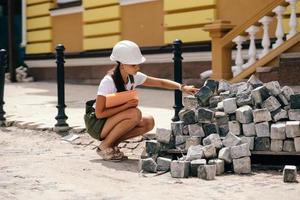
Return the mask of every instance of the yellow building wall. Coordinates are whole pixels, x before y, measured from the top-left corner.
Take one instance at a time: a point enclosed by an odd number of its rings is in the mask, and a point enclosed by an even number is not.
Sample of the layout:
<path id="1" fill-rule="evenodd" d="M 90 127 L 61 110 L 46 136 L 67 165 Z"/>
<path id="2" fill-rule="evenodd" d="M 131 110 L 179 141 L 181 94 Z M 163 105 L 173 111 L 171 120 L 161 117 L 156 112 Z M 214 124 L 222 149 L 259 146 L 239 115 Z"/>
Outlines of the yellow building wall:
<path id="1" fill-rule="evenodd" d="M 135 4 L 125 5 L 121 7 L 122 19 L 122 39 L 126 39 L 134 41 L 141 46 L 148 47 L 156 46 L 160 46 L 164 45 L 164 31 L 163 20 L 164 16 L 163 5 L 163 0 L 158 0 L 156 1 L 152 1 Z"/>
<path id="2" fill-rule="evenodd" d="M 55 49 L 58 44 L 64 44 L 65 48 L 65 52 L 69 53 L 72 52 L 82 52 L 83 48 L 82 46 L 83 36 L 83 28 L 82 15 L 81 11 L 76 13 L 72 13 L 63 15 L 52 16 L 52 36 L 53 34 L 52 43 L 52 49 Z"/>
<path id="3" fill-rule="evenodd" d="M 164 25 L 165 29 L 164 34 L 164 44 L 172 43 L 176 39 L 181 39 L 184 43 L 209 41 L 210 39 L 209 34 L 202 30 L 203 26 L 207 24 L 212 22 L 217 19 L 216 10 L 216 0 L 164 0 L 164 13 L 165 11 L 164 20 Z"/>
<path id="4" fill-rule="evenodd" d="M 83 0 L 82 2 L 84 7 L 83 18 L 83 50 L 93 50 L 113 48 L 114 44 L 121 40 L 121 14 L 119 2 L 118 0 L 103 0 L 99 1 Z"/>
<path id="5" fill-rule="evenodd" d="M 253 0 L 249 1 L 231 0 L 229 5 L 227 0 L 160 0 L 123 6 L 121 7 L 118 0 L 82 0 L 82 5 L 85 9 L 82 13 L 75 15 L 56 17 L 51 17 L 49 10 L 55 6 L 57 0 L 27 0 L 27 43 L 26 54 L 36 54 L 53 52 L 54 48 L 53 44 L 62 41 L 66 38 L 69 48 L 67 51 L 75 52 L 106 49 L 112 48 L 115 43 L 122 39 L 130 39 L 135 41 L 142 46 L 160 46 L 172 43 L 176 38 L 180 39 L 185 43 L 206 42 L 211 40 L 208 33 L 202 30 L 203 26 L 217 19 L 232 21 L 232 24 L 239 25 L 254 15 L 257 11 L 257 7 L 263 7 L 273 0 Z M 74 29 L 73 34 L 69 37 L 61 33 L 59 28 L 69 23 L 74 24 Z M 290 8 L 288 7 L 284 17 L 283 25 L 286 33 L 290 30 L 288 24 L 289 18 Z M 275 17 L 270 29 L 271 36 L 274 37 L 276 22 Z M 300 4 L 298 1 L 297 8 L 298 17 L 300 13 Z M 140 18 L 135 17 L 134 12 L 137 12 Z"/>
<path id="6" fill-rule="evenodd" d="M 26 12 L 27 22 L 26 21 L 27 27 L 27 39 L 26 54 L 33 54 L 48 53 L 52 52 L 52 27 L 50 14 L 49 10 L 54 7 L 54 0 L 27 0 L 26 2 L 27 8 Z"/>

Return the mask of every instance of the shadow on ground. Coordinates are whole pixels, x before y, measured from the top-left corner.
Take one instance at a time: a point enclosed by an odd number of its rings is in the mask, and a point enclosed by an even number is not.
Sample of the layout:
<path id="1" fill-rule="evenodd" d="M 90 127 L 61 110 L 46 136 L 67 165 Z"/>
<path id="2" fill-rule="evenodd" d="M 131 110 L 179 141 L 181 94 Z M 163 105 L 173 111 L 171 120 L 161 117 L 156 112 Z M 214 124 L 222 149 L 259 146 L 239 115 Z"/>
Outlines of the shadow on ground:
<path id="1" fill-rule="evenodd" d="M 138 172 L 138 160 L 136 159 L 130 159 L 122 161 L 107 161 L 100 159 L 92 159 L 94 160 L 90 160 L 90 162 L 95 163 L 99 163 L 108 168 L 111 168 L 120 171 Z"/>

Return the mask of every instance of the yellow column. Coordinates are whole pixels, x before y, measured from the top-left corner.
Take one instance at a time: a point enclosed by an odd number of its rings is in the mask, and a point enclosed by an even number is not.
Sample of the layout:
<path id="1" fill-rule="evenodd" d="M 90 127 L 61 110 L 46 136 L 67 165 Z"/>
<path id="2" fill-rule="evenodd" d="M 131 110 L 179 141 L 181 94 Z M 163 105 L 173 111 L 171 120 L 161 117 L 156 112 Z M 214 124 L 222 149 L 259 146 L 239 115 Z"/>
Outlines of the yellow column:
<path id="1" fill-rule="evenodd" d="M 232 58 L 231 57 L 231 45 L 227 45 L 226 47 L 222 46 L 221 45 L 221 41 L 223 36 L 227 34 L 234 26 L 235 25 L 231 25 L 229 21 L 224 21 L 218 20 L 216 21 L 215 21 L 211 24 L 204 26 L 203 30 L 208 31 L 210 34 L 211 39 L 212 43 L 212 74 L 211 78 L 215 80 L 218 80 L 223 79 L 228 80 L 232 78 L 233 76 L 231 69 Z"/>

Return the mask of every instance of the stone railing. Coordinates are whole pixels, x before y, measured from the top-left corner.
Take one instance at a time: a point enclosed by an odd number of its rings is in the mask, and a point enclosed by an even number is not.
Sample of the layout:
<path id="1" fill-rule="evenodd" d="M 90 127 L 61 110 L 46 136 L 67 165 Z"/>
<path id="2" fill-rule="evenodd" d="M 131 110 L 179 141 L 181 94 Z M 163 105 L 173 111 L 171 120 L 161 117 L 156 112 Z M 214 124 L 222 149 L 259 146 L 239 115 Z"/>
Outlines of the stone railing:
<path id="1" fill-rule="evenodd" d="M 228 21 L 216 21 L 213 23 L 206 26 L 204 30 L 209 31 L 212 39 L 212 70 L 201 74 L 202 78 L 206 78 L 209 76 L 213 79 L 217 80 L 222 79 L 230 80 L 233 82 L 239 81 L 255 72 L 256 68 L 260 66 L 263 66 L 295 44 L 300 41 L 300 37 L 297 31 L 297 25 L 296 4 L 298 0 L 274 0 L 274 1 L 261 10 L 253 17 L 240 26 L 234 28 Z M 289 26 L 290 30 L 285 37 L 283 26 L 283 15 L 287 6 L 290 6 L 290 13 Z M 275 43 L 271 44 L 269 29 L 270 23 L 274 20 L 273 18 L 277 19 L 276 29 L 275 33 L 276 39 Z M 262 49 L 261 53 L 257 51 L 255 43 L 256 39 L 256 34 L 262 29 L 263 34 L 261 42 Z M 248 40 L 250 40 L 249 44 L 247 60 L 242 53 L 242 44 Z M 232 62 L 232 47 L 236 44 L 235 61 L 235 66 L 231 66 Z"/>

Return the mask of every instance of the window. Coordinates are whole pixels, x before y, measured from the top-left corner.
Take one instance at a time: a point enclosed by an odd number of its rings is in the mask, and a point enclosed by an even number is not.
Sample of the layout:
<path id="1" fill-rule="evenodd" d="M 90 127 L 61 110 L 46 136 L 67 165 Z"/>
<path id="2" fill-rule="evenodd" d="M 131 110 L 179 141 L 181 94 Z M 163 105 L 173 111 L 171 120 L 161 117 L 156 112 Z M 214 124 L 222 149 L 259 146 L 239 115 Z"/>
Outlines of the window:
<path id="1" fill-rule="evenodd" d="M 57 0 L 57 7 L 60 8 L 64 8 L 77 6 L 81 6 L 82 2 L 82 0 Z"/>

